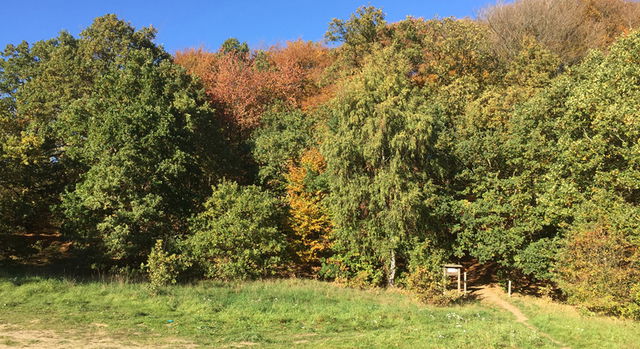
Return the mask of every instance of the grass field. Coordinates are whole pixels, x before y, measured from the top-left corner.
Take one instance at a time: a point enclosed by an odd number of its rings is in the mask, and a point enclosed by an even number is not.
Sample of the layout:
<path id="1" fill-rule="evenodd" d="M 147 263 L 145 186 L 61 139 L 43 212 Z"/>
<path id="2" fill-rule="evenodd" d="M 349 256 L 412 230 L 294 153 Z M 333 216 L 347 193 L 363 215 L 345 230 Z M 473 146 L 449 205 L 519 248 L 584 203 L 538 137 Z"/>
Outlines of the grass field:
<path id="1" fill-rule="evenodd" d="M 570 306 L 553 302 L 549 300 L 532 297 L 514 297 L 511 302 L 520 308 L 529 318 L 530 323 L 554 338 L 575 348 L 591 348 L 595 349 L 606 348 L 640 348 L 640 323 L 632 321 L 619 319 L 581 312 Z"/>
<path id="2" fill-rule="evenodd" d="M 42 346 L 125 347 L 141 346 L 166 347 L 234 347 L 253 346 L 281 348 L 286 347 L 389 348 L 491 348 L 518 347 L 527 348 L 558 347 L 553 342 L 522 324 L 513 321 L 513 316 L 505 311 L 478 303 L 442 308 L 421 305 L 410 295 L 396 291 L 347 289 L 332 284 L 307 280 L 281 280 L 226 284 L 208 282 L 170 287 L 158 295 L 151 294 L 144 284 L 108 282 L 82 282 L 54 278 L 2 276 L 0 280 L 0 347 Z M 523 298 L 517 301 L 537 326 L 569 346 L 616 347 L 633 347 L 633 343 L 640 343 L 640 325 L 633 323 L 586 318 L 576 313 L 556 313 L 553 309 Z M 582 328 L 581 337 L 570 336 L 566 327 Z M 611 335 L 600 335 L 598 331 L 613 331 Z M 615 342 L 615 335 L 627 338 Z"/>

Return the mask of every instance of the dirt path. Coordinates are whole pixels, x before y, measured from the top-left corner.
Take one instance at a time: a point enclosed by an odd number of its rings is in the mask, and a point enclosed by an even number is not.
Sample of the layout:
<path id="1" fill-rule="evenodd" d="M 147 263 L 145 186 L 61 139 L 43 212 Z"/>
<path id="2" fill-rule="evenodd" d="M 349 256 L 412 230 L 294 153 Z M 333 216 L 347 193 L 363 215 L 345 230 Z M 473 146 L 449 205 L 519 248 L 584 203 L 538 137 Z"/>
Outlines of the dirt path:
<path id="1" fill-rule="evenodd" d="M 475 293 L 481 301 L 495 305 L 496 305 L 512 313 L 516 317 L 516 321 L 520 322 L 533 329 L 534 327 L 528 323 L 528 318 L 521 312 L 519 308 L 504 300 L 497 292 L 502 292 L 497 287 L 491 286 L 483 286 Z"/>
<path id="2" fill-rule="evenodd" d="M 151 345 L 142 344 L 129 341 L 121 340 L 111 337 L 107 332 L 101 331 L 87 331 L 91 333 L 82 333 L 70 331 L 64 332 L 60 332 L 49 330 L 25 329 L 15 325 L 4 324 L 0 324 L 0 349 L 9 348 L 83 348 L 93 349 L 148 348 L 193 348 L 198 347 L 194 344 L 178 339 L 164 338 L 158 343 Z M 102 324 L 92 324 L 98 327 Z"/>
<path id="3" fill-rule="evenodd" d="M 516 317 L 516 321 L 522 323 L 527 327 L 543 336 L 564 349 L 569 349 L 571 348 L 553 338 L 548 334 L 542 331 L 529 323 L 528 319 L 524 313 L 518 308 L 505 300 L 501 295 L 503 292 L 495 286 L 488 286 L 486 285 L 481 287 L 474 292 L 482 302 L 494 305 L 502 308 L 510 312 Z"/>
<path id="4" fill-rule="evenodd" d="M 0 348 L 14 348 L 18 347 L 23 348 L 89 348 L 95 349 L 100 348 L 117 348 L 132 347 L 129 345 L 126 346 L 111 339 L 105 334 L 84 338 L 79 338 L 65 334 L 49 330 L 43 330 L 25 329 L 12 325 L 0 325 Z"/>

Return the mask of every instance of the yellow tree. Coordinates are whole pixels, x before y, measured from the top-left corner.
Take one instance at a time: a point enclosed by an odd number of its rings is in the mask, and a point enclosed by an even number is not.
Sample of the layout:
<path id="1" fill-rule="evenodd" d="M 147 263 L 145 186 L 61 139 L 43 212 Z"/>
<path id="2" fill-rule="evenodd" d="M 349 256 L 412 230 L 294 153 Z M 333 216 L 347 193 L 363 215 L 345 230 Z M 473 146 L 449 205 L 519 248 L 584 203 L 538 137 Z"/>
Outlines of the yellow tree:
<path id="1" fill-rule="evenodd" d="M 325 171 L 326 164 L 324 158 L 315 147 L 303 153 L 298 164 L 290 164 L 286 175 L 287 183 L 286 189 L 287 193 L 286 198 L 289 205 L 289 224 L 292 229 L 294 242 L 301 272 L 315 274 L 319 270 L 322 258 L 328 256 L 331 244 L 330 235 L 332 225 L 326 209 L 322 203 L 326 194 L 314 180 Z"/>

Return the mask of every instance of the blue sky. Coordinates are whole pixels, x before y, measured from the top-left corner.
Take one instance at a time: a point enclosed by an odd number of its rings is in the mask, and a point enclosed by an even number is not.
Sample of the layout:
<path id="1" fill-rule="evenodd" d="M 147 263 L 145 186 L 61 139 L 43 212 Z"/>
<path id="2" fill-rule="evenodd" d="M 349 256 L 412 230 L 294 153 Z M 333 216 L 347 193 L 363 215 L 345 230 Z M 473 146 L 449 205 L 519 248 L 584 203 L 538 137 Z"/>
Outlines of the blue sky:
<path id="1" fill-rule="evenodd" d="M 139 27 L 152 25 L 158 29 L 157 43 L 161 44 L 170 52 L 185 48 L 201 46 L 215 50 L 226 38 L 234 37 L 249 43 L 252 48 L 265 48 L 273 44 L 293 39 L 321 40 L 331 18 L 346 18 L 360 5 L 371 5 L 383 8 L 388 21 L 398 21 L 409 15 L 426 18 L 455 16 L 460 17 L 474 17 L 478 10 L 496 1 L 476 0 L 383 0 L 375 1 L 331 0 L 265 1 L 243 0 L 215 0 L 211 1 L 197 0 L 164 0 L 150 1 L 126 0 L 80 1 L 11 0 L 3 2 L 0 26 L 0 47 L 25 40 L 29 42 L 55 37 L 60 30 L 66 30 L 75 35 L 90 24 L 95 17 L 109 13 L 113 13 Z"/>

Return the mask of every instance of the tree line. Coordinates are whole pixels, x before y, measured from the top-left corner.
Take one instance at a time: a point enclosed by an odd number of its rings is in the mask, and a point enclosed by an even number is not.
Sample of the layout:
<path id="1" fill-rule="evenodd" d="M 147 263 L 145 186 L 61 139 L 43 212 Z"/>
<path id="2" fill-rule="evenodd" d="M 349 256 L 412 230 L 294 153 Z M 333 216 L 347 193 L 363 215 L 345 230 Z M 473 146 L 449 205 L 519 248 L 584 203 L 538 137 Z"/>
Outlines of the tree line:
<path id="1" fill-rule="evenodd" d="M 441 301 L 441 264 L 455 259 L 497 264 L 500 273 L 525 279 L 592 311 L 638 318 L 640 314 L 640 33 L 634 30 L 640 22 L 640 4 L 620 0 L 521 0 L 485 8 L 476 19 L 412 18 L 389 24 L 380 8 L 360 7 L 349 19 L 334 19 L 329 25 L 325 43 L 298 40 L 257 51 L 236 39 L 228 39 L 218 50 L 188 49 L 171 55 L 154 42 L 153 28 L 136 29 L 113 14 L 98 18 L 76 38 L 65 32 L 50 40 L 7 46 L 0 60 L 0 236 L 54 231 L 73 244 L 71 253 L 82 255 L 82 263 L 145 270 L 153 284 L 161 285 L 194 278 L 229 280 L 295 275 L 341 281 L 353 285 L 406 287 L 420 292 L 428 301 Z M 17 246 L 2 244 L 0 256 L 8 260 Z"/>

